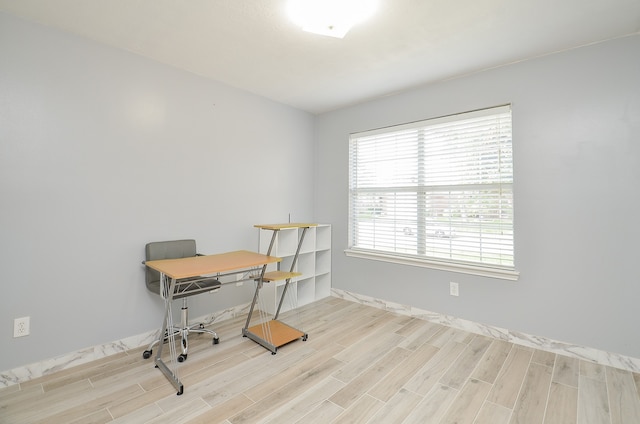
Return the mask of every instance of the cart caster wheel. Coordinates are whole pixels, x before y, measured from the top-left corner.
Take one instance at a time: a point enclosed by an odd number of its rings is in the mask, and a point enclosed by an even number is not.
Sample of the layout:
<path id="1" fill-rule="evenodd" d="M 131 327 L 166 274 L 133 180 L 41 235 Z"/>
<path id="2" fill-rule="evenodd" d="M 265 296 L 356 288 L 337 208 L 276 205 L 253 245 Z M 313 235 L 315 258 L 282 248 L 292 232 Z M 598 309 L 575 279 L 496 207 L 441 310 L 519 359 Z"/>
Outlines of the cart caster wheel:
<path id="1" fill-rule="evenodd" d="M 302 337 L 302 341 L 307 341 L 308 337 L 308 335 L 306 334 Z"/>
<path id="2" fill-rule="evenodd" d="M 213 340 L 213 344 L 215 345 L 220 343 L 220 339 L 218 337 L 214 337 Z"/>
<path id="3" fill-rule="evenodd" d="M 272 355 L 276 355 L 276 352 L 271 352 Z"/>
<path id="4" fill-rule="evenodd" d="M 179 361 L 177 362 L 182 362 L 186 361 L 187 357 L 187 354 L 180 354 L 177 359 Z"/>
<path id="5" fill-rule="evenodd" d="M 152 350 L 145 350 L 142 355 L 144 359 L 146 359 L 150 358 L 152 354 Z"/>

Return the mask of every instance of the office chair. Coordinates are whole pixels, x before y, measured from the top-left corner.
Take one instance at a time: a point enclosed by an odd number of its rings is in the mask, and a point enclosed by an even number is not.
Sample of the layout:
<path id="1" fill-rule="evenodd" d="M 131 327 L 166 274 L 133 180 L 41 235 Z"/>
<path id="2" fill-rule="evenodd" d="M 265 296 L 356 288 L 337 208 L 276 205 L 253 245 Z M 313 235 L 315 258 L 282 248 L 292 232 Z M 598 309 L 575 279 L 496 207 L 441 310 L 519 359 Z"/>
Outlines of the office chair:
<path id="1" fill-rule="evenodd" d="M 204 324 L 200 323 L 189 325 L 187 297 L 218 289 L 221 285 L 220 281 L 214 278 L 196 277 L 178 280 L 178 282 L 192 281 L 192 284 L 182 284 L 175 289 L 173 299 L 183 299 L 183 305 L 181 311 L 181 325 L 168 328 L 164 336 L 165 343 L 170 335 L 169 331 L 173 331 L 173 335 L 181 334 L 181 342 L 182 352 L 177 358 L 179 362 L 183 362 L 187 359 L 188 351 L 188 334 L 192 332 L 201 333 L 207 333 L 213 335 L 213 344 L 219 344 L 219 339 L 216 332 L 204 328 Z M 153 242 L 146 244 L 145 251 L 146 261 L 169 259 L 175 259 L 198 256 L 195 239 Z M 146 266 L 145 280 L 147 289 L 160 296 L 160 273 Z M 147 359 L 151 357 L 153 348 L 161 340 L 159 339 L 151 343 L 143 353 L 143 358 Z"/>

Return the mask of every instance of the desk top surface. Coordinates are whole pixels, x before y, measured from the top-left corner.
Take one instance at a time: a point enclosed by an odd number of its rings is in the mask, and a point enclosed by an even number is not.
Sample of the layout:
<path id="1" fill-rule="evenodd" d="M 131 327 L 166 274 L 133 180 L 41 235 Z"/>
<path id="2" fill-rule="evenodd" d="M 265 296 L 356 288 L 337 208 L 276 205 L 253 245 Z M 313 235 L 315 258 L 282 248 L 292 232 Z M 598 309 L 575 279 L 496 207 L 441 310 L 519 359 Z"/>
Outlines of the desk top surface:
<path id="1" fill-rule="evenodd" d="M 280 262 L 282 259 L 278 257 L 270 256 L 244 250 L 225 253 L 176 259 L 170 259 L 146 261 L 145 265 L 170 277 L 178 279 L 218 273 L 228 271 L 261 266 L 270 263 Z"/>
<path id="2" fill-rule="evenodd" d="M 253 227 L 264 229 L 271 230 L 278 230 L 292 228 L 316 227 L 319 224 L 313 223 L 284 223 L 282 224 L 257 224 Z"/>

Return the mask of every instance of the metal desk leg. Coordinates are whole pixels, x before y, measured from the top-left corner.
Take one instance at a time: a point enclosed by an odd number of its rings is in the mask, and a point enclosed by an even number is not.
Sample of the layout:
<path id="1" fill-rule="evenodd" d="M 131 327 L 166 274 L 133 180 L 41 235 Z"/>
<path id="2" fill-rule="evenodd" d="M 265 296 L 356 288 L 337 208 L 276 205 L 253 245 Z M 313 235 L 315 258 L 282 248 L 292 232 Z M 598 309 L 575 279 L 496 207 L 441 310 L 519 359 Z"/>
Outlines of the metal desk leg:
<path id="1" fill-rule="evenodd" d="M 184 388 L 174 371 L 170 370 L 168 366 L 162 361 L 161 356 L 162 355 L 164 334 L 167 333 L 167 338 L 170 345 L 170 349 L 172 353 L 172 361 L 176 367 L 175 362 L 175 332 L 171 330 L 170 334 L 167 332 L 169 321 L 172 321 L 172 304 L 176 281 L 173 277 L 170 280 L 170 284 L 166 285 L 168 278 L 162 273 L 160 274 L 161 288 L 165 302 L 165 313 L 159 336 L 159 346 L 155 360 L 156 367 L 159 368 L 174 386 L 178 390 L 177 395 L 183 394 Z"/>

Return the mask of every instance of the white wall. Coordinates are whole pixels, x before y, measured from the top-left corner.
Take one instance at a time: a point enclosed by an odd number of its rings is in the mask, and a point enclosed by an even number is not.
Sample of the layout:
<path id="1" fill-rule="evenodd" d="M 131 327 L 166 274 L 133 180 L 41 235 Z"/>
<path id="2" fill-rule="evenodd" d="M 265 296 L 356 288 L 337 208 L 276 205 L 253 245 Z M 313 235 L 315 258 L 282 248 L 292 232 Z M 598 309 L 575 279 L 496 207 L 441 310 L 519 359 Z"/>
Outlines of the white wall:
<path id="1" fill-rule="evenodd" d="M 313 116 L 247 93 L 131 54 L 21 20 L 6 14 L 0 14 L 0 265 L 2 294 L 0 298 L 0 371 L 150 331 L 160 326 L 162 303 L 144 287 L 142 260 L 146 241 L 196 237 L 201 253 L 215 253 L 239 249 L 258 249 L 258 233 L 252 224 L 287 221 L 290 213 L 293 220 L 313 220 Z M 190 305 L 192 317 L 251 301 L 247 288 L 227 287 L 218 296 L 200 297 Z M 31 336 L 16 339 L 12 337 L 14 317 L 31 316 Z"/>
<path id="2" fill-rule="evenodd" d="M 336 288 L 533 335 L 640 358 L 637 311 L 640 287 L 637 263 L 640 258 L 640 102 L 640 35 L 636 35 L 458 78 L 326 114 L 317 118 L 316 174 L 316 219 L 333 224 L 332 283 Z M 521 274 L 518 282 L 505 281 L 346 257 L 343 251 L 347 246 L 348 184 L 348 133 L 493 106 L 512 102 L 515 179 L 515 243 L 516 265 Z M 460 283 L 460 297 L 449 296 L 449 281 Z"/>

